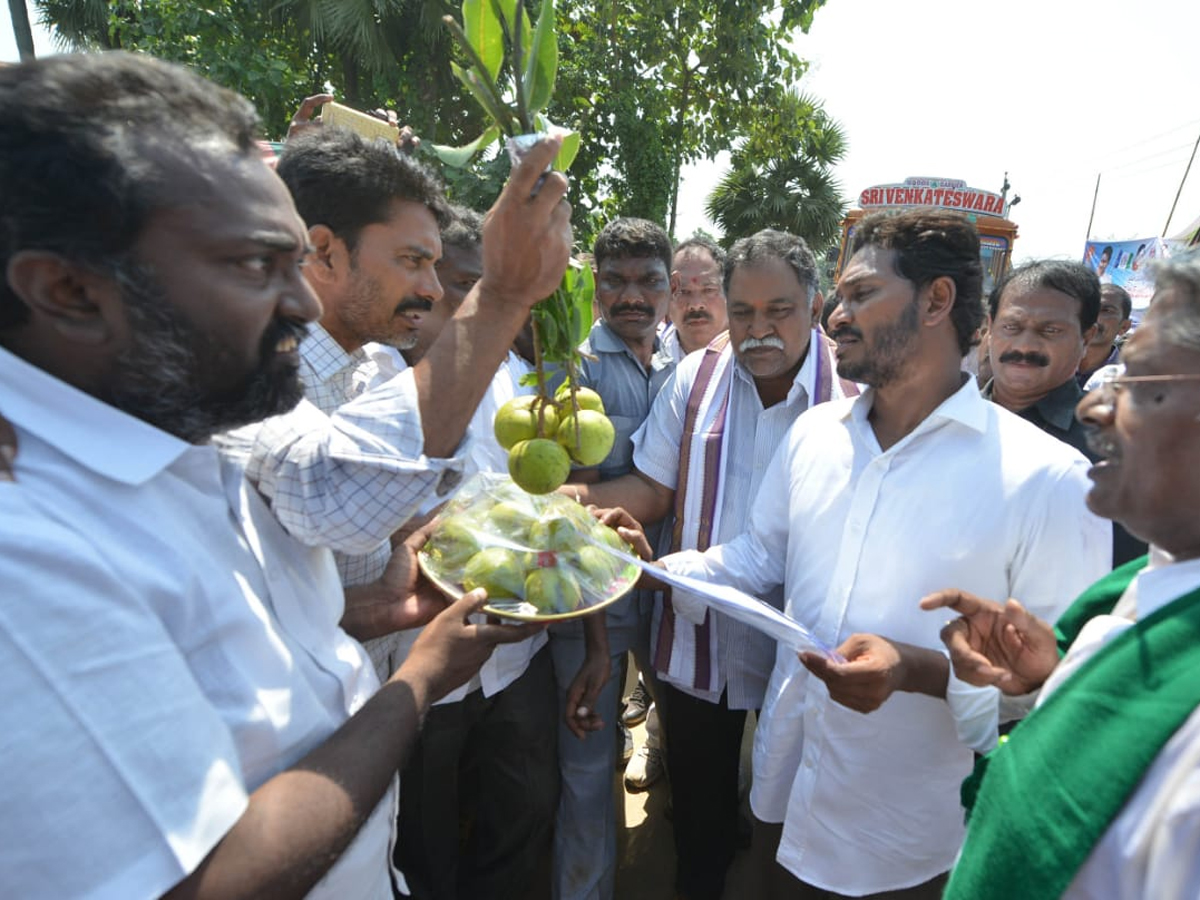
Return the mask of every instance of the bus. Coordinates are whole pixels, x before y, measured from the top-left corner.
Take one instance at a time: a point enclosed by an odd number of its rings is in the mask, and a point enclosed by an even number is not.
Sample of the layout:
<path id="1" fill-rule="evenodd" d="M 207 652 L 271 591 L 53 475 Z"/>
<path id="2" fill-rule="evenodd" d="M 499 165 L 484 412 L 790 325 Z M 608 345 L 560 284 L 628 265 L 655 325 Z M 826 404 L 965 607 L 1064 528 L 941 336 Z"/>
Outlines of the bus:
<path id="1" fill-rule="evenodd" d="M 835 282 L 847 261 L 847 249 L 857 224 L 865 215 L 879 211 L 919 208 L 939 208 L 961 212 L 975 225 L 980 237 L 985 297 L 1011 265 L 1012 248 L 1017 236 L 1018 226 L 1007 217 L 1011 206 L 1002 195 L 967 186 L 966 181 L 944 178 L 910 177 L 900 184 L 877 185 L 864 189 L 859 196 L 859 208 L 850 210 L 842 221 L 840 245 L 834 277 Z"/>

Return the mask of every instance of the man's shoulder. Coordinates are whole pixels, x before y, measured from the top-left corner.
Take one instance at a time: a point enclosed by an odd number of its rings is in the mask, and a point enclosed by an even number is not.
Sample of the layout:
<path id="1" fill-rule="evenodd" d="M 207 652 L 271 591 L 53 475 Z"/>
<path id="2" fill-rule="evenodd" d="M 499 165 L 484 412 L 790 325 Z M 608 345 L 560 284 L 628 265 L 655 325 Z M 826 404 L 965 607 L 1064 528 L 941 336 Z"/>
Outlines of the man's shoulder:
<path id="1" fill-rule="evenodd" d="M 984 435 L 989 441 L 994 441 L 1006 466 L 1033 473 L 1041 471 L 1059 473 L 1088 465 L 1088 460 L 1081 452 L 1062 439 L 1044 430 L 1034 423 L 993 403 L 987 403 L 988 428 Z"/>

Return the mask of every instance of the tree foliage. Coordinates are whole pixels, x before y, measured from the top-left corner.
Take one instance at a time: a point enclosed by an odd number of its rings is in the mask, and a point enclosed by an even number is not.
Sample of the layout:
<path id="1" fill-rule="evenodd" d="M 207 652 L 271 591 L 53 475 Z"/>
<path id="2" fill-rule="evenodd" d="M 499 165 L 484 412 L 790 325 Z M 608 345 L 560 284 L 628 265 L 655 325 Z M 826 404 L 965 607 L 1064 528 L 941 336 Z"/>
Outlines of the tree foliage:
<path id="1" fill-rule="evenodd" d="M 572 169 L 576 232 L 584 244 L 613 215 L 639 215 L 674 227 L 681 166 L 737 146 L 749 166 L 748 146 L 783 148 L 791 144 L 777 113 L 781 90 L 799 80 L 805 65 L 788 47 L 796 28 L 806 29 L 824 0 L 638 0 L 558 0 L 559 80 L 547 117 L 582 132 L 582 146 Z M 441 17 L 461 14 L 456 0 L 36 0 L 43 21 L 75 46 L 138 49 L 185 64 L 255 100 L 271 135 L 280 135 L 301 97 L 330 87 L 348 104 L 362 109 L 390 106 L 428 142 L 460 146 L 483 131 L 485 121 L 452 74 L 450 62 L 462 62 Z M 459 198 L 486 207 L 502 182 L 504 164 L 488 156 L 473 173 L 446 173 L 450 189 Z M 536 15 L 535 0 L 522 0 Z"/>
<path id="2" fill-rule="evenodd" d="M 818 254 L 838 235 L 845 206 L 830 167 L 846 154 L 846 140 L 840 125 L 826 114 L 814 99 L 787 89 L 779 92 L 773 112 L 757 120 L 746 140 L 732 154 L 730 171 L 717 183 L 706 204 L 708 214 L 723 230 L 729 241 L 772 227 L 802 236 Z"/>

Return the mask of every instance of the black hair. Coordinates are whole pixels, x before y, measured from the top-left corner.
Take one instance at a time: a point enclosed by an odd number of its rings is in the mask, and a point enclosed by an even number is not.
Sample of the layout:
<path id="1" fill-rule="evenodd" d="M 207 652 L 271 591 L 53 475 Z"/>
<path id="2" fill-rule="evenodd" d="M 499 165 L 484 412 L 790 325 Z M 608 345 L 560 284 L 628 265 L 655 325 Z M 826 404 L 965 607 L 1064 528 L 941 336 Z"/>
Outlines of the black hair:
<path id="1" fill-rule="evenodd" d="M 1095 324 L 1098 318 L 1101 299 L 1101 288 L 1098 276 L 1092 269 L 1078 262 L 1063 260 L 1035 260 L 1009 271 L 994 287 L 989 296 L 989 312 L 992 319 L 996 317 L 1003 292 L 1009 286 L 1015 284 L 1021 287 L 1053 289 L 1067 295 L 1079 301 L 1079 320 L 1081 332 L 1085 332 Z"/>
<path id="2" fill-rule="evenodd" d="M 639 257 L 650 257 L 662 260 L 667 272 L 671 271 L 673 258 L 672 245 L 669 237 L 663 228 L 652 222 L 644 219 L 626 217 L 616 219 L 605 226 L 596 238 L 593 251 L 595 267 L 599 269 L 607 259 L 619 259 Z"/>
<path id="3" fill-rule="evenodd" d="M 55 56 L 0 69 L 0 265 L 0 273 L 18 251 L 34 249 L 52 252 L 78 263 L 107 272 L 123 262 L 153 212 L 179 202 L 179 172 L 209 169 L 217 158 L 260 153 L 254 141 L 260 124 L 253 106 L 241 96 L 217 86 L 186 69 L 145 56 L 114 52 Z M 30 311 L 5 281 L 0 279 L 0 329 L 27 321 Z"/>
<path id="4" fill-rule="evenodd" d="M 894 213 L 882 212 L 865 217 L 855 230 L 850 251 L 851 256 L 867 245 L 895 251 L 895 271 L 920 290 L 940 277 L 950 277 L 955 284 L 956 294 L 951 314 L 961 356 L 969 351 L 984 317 L 982 298 L 982 268 L 978 235 L 974 227 L 963 215 L 947 211 L 919 209 Z"/>
<path id="5" fill-rule="evenodd" d="M 1120 304 L 1122 313 L 1122 319 L 1130 319 L 1132 312 L 1132 298 L 1126 290 L 1118 285 L 1112 284 L 1106 284 L 1101 286 L 1100 291 L 1102 301 L 1105 295 L 1114 295 Z"/>
<path id="6" fill-rule="evenodd" d="M 440 229 L 450 221 L 449 208 L 438 180 L 431 170 L 383 139 L 369 140 L 348 129 L 339 127 L 321 127 L 302 134 L 286 143 L 275 169 L 290 191 L 298 212 L 308 227 L 325 225 L 353 251 L 360 232 L 365 226 L 388 221 L 393 201 L 404 200 L 423 204 L 434 215 Z"/>
<path id="7" fill-rule="evenodd" d="M 685 240 L 674 248 L 673 258 L 684 252 L 696 250 L 703 250 L 709 254 L 719 269 L 724 269 L 726 260 L 726 253 L 713 239 L 698 234 Z"/>
<path id="8" fill-rule="evenodd" d="M 738 267 L 752 265 L 763 260 L 780 259 L 793 269 L 799 283 L 805 289 L 810 303 L 815 295 L 818 285 L 817 263 L 813 254 L 803 238 L 789 233 L 771 229 L 764 229 L 748 237 L 738 240 L 731 248 L 725 263 L 724 280 L 726 294 L 734 272 Z"/>
<path id="9" fill-rule="evenodd" d="M 469 249 L 473 249 L 483 243 L 483 217 L 473 209 L 457 204 L 450 204 L 448 209 L 449 219 L 441 228 L 441 240 L 443 245 Z"/>

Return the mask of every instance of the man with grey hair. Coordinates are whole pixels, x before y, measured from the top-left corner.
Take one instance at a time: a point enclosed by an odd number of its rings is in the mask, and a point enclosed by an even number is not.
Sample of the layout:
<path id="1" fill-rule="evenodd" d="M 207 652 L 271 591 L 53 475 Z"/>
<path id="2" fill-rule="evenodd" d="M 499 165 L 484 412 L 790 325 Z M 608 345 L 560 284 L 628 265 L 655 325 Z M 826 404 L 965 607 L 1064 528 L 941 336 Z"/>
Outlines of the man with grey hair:
<path id="1" fill-rule="evenodd" d="M 616 480 L 580 488 L 581 500 L 603 506 L 622 506 L 641 522 L 652 523 L 675 511 L 669 550 L 700 549 L 730 539 L 746 529 L 752 499 L 778 443 L 798 416 L 817 403 L 858 394 L 854 383 L 838 379 L 832 346 L 817 327 L 823 299 L 817 289 L 816 261 L 802 238 L 767 229 L 734 244 L 726 261 L 723 284 L 728 300 L 729 336 L 686 358 L 655 401 L 646 422 L 634 437 L 634 471 Z M 750 627 L 691 603 L 678 592 L 655 609 L 652 660 L 666 696 L 663 707 L 677 856 L 676 892 L 683 898 L 719 898 L 737 845 L 738 770 L 740 745 L 747 711 L 760 709 L 775 656 L 775 642 Z M 782 609 L 783 591 L 776 587 L 762 599 Z"/>
<path id="2" fill-rule="evenodd" d="M 997 603 L 957 591 L 942 591 L 921 601 L 927 609 L 949 607 L 962 615 L 942 631 L 957 675 L 970 683 L 992 685 L 1015 697 L 1037 696 L 1035 709 L 977 771 L 964 797 L 971 809 L 966 840 L 945 897 L 975 900 L 1032 896 L 1129 898 L 1200 897 L 1200 796 L 1194 788 L 1200 757 L 1200 642 L 1200 415 L 1200 256 L 1163 262 L 1155 272 L 1156 292 L 1142 323 L 1123 348 L 1124 368 L 1082 398 L 1076 414 L 1091 430 L 1100 461 L 1089 473 L 1092 483 L 1086 502 L 1093 512 L 1118 522 L 1151 545 L 1150 555 L 1130 562 L 1088 588 L 1052 627 L 1012 600 Z M 1037 803 L 1025 802 L 1030 784 L 1036 786 Z"/>

